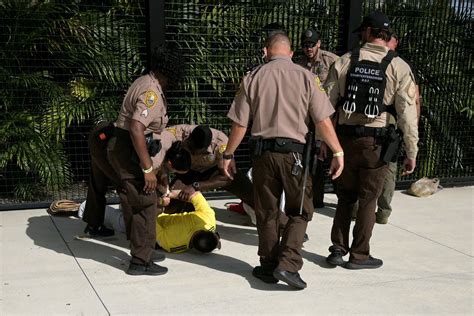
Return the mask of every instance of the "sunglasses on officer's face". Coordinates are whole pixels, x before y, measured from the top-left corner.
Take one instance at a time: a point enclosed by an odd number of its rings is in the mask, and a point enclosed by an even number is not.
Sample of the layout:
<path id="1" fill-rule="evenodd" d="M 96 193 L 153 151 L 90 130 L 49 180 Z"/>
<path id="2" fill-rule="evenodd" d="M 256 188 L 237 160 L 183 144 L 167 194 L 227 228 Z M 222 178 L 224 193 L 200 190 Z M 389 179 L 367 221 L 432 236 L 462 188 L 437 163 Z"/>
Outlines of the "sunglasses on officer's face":
<path id="1" fill-rule="evenodd" d="M 317 44 L 314 42 L 306 42 L 302 44 L 302 47 L 305 48 L 312 48 Z"/>

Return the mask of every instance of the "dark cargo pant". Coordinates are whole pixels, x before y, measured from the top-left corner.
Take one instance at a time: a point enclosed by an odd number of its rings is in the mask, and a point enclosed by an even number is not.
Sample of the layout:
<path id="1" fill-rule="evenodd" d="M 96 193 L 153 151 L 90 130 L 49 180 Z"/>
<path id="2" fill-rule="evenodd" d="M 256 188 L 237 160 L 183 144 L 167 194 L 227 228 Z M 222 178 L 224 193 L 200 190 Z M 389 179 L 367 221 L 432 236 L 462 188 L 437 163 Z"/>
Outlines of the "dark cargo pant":
<path id="1" fill-rule="evenodd" d="M 354 262 L 367 260 L 370 253 L 370 246 L 369 244 L 375 220 L 375 212 L 377 199 L 381 192 L 386 171 L 387 165 L 380 160 L 381 147 L 373 137 L 352 137 L 339 135 L 339 139 L 343 148 L 345 156 L 345 164 L 344 169 L 341 175 L 336 181 L 336 190 L 338 202 L 331 232 L 331 240 L 334 247 L 340 249 L 345 253 L 351 252 L 349 260 Z M 359 205 L 356 222 L 353 231 L 353 240 L 351 245 L 349 245 L 349 233 L 351 221 L 351 215 L 354 204 L 358 201 Z"/>
<path id="2" fill-rule="evenodd" d="M 312 219 L 314 209 L 312 201 L 312 182 L 311 175 L 308 176 L 303 205 L 302 215 L 299 214 L 304 170 L 296 177 L 290 173 L 295 160 L 292 153 L 277 153 L 266 151 L 259 157 L 254 157 L 252 173 L 258 236 L 259 236 L 259 246 L 258 251 L 261 265 L 271 269 L 276 267 L 291 272 L 297 272 L 302 268 L 303 262 L 300 253 L 308 222 Z M 288 217 L 288 221 L 284 229 L 280 240 L 280 231 L 279 226 L 281 213 L 278 202 L 284 189 L 286 196 L 285 212 Z"/>

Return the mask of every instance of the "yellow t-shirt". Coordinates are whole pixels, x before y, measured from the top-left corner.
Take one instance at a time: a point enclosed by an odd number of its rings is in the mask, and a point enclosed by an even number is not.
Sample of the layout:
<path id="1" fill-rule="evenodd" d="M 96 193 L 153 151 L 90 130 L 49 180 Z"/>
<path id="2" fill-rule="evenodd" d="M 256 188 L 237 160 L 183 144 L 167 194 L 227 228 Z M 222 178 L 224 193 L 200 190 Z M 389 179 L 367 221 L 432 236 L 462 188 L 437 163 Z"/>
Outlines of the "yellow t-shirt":
<path id="1" fill-rule="evenodd" d="M 209 205 L 203 195 L 199 192 L 191 199 L 191 203 L 193 204 L 195 211 L 172 214 L 167 214 L 163 213 L 158 216 L 156 220 L 157 240 L 160 246 L 166 251 L 176 253 L 185 251 L 189 249 L 189 245 L 191 238 L 195 232 L 201 230 L 216 231 L 216 222 L 214 210 Z"/>

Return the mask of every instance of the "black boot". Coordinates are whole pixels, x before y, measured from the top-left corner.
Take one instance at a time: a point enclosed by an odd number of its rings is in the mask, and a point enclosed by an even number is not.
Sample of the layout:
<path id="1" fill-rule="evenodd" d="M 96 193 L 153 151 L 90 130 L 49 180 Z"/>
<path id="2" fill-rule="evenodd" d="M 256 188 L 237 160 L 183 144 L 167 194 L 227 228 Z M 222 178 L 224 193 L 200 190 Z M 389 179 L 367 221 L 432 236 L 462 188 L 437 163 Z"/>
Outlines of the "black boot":
<path id="1" fill-rule="evenodd" d="M 332 265 L 339 266 L 343 265 L 344 264 L 343 255 L 344 255 L 342 250 L 331 246 L 328 250 L 332 253 L 326 258 L 326 262 Z"/>
<path id="2" fill-rule="evenodd" d="M 261 280 L 266 283 L 274 284 L 278 283 L 278 280 L 274 277 L 273 276 L 273 269 L 271 269 L 265 268 L 261 266 L 258 266 L 253 269 L 252 274 L 255 277 Z"/>

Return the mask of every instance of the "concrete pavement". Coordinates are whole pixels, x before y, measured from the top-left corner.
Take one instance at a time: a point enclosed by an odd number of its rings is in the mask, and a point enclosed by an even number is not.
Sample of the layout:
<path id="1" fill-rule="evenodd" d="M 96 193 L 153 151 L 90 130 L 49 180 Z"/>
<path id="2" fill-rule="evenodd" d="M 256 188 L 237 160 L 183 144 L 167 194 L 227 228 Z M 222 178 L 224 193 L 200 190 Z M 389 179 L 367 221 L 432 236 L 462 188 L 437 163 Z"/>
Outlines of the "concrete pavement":
<path id="1" fill-rule="evenodd" d="M 325 195 L 329 207 L 318 210 L 308 228 L 309 240 L 303 248 L 304 265 L 301 274 L 309 287 L 302 291 L 293 290 L 284 284 L 268 285 L 252 277 L 251 270 L 258 262 L 256 228 L 244 224 L 249 221 L 246 216 L 226 211 L 224 204 L 230 200 L 218 200 L 209 202 L 215 208 L 222 242 L 222 249 L 209 254 L 190 252 L 182 254 L 167 254 L 167 259 L 160 264 L 169 267 L 169 273 L 163 276 L 151 277 L 143 276 L 135 277 L 124 274 L 129 258 L 127 243 L 124 234 L 98 240 L 82 240 L 74 237 L 81 234 L 85 225 L 79 219 L 64 217 L 52 217 L 43 209 L 0 212 L 0 238 L 1 270 L 0 315 L 192 315 L 196 314 L 213 315 L 259 315 L 263 314 L 308 315 L 342 315 L 353 314 L 376 315 L 412 314 L 423 315 L 470 315 L 474 314 L 473 251 L 473 200 L 474 186 L 445 189 L 428 198 L 416 198 L 397 191 L 393 203 L 394 211 L 387 225 L 376 225 L 372 236 L 371 251 L 374 256 L 385 260 L 381 269 L 351 271 L 340 267 L 332 268 L 325 263 L 336 197 L 332 194 Z"/>

